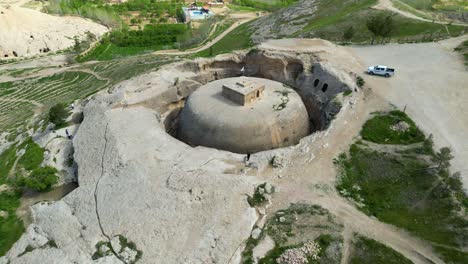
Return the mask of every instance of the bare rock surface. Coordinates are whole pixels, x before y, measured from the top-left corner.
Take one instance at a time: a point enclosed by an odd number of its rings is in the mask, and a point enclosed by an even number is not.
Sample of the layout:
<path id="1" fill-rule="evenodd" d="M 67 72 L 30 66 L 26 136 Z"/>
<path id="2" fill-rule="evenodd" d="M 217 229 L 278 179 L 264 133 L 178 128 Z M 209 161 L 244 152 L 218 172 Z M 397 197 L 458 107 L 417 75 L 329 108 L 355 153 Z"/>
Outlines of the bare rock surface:
<path id="1" fill-rule="evenodd" d="M 317 10 L 317 0 L 303 0 L 270 15 L 259 19 L 253 23 L 252 27 L 254 31 L 252 35 L 252 40 L 256 43 L 260 43 L 266 40 L 285 37 L 300 33 L 301 30 L 315 17 L 314 15 Z"/>
<path id="2" fill-rule="evenodd" d="M 34 10 L 22 7 L 21 4 L 26 1 L 16 0 L 14 1 L 0 0 L 0 60 L 21 57 L 28 57 L 40 54 L 45 54 L 69 48 L 75 44 L 74 38 L 75 36 L 82 40 L 86 39 L 89 33 L 97 37 L 101 36 L 109 30 L 104 26 L 84 18 L 68 16 L 60 17 L 47 14 Z"/>
<path id="3" fill-rule="evenodd" d="M 260 177 L 260 171 L 268 169 L 272 157 L 279 155 L 283 157 L 285 166 L 292 164 L 291 153 L 310 160 L 307 146 L 316 140 L 316 134 L 324 135 L 333 117 L 340 109 L 348 107 L 347 101 L 339 105 L 334 103 L 334 98 L 344 91 L 357 89 L 353 78 L 349 73 L 348 63 L 341 63 L 334 68 L 330 63 L 338 60 L 339 50 L 331 43 L 315 41 L 321 48 L 300 52 L 267 47 L 253 53 L 239 53 L 220 56 L 213 59 L 201 59 L 168 65 L 157 71 L 121 83 L 109 90 L 93 96 L 84 109 L 84 120 L 73 139 L 74 159 L 77 165 L 79 187 L 56 203 L 40 203 L 32 206 L 33 224 L 39 231 L 26 233 L 0 261 L 12 263 L 50 263 L 131 263 L 140 251 L 138 263 L 194 263 L 229 263 L 238 259 L 241 246 L 250 235 L 257 218 L 256 210 L 248 205 L 247 196 L 252 195 L 257 185 L 266 181 Z M 280 81 L 295 88 L 302 98 L 310 98 L 305 103 L 316 122 L 316 129 L 325 130 L 301 139 L 300 143 L 294 146 L 252 154 L 251 161 L 255 166 L 246 167 L 243 155 L 202 147 L 193 148 L 171 136 L 166 130 L 170 128 L 171 119 L 183 105 L 183 100 L 201 85 L 219 78 L 237 76 L 244 65 L 248 75 Z M 104 244 L 115 252 L 119 245 L 109 242 L 117 236 L 124 238 L 135 247 L 121 247 L 116 254 L 104 255 L 97 254 Z M 42 236 L 43 244 L 25 250 L 36 233 Z M 273 192 L 272 184 L 264 192 Z"/>

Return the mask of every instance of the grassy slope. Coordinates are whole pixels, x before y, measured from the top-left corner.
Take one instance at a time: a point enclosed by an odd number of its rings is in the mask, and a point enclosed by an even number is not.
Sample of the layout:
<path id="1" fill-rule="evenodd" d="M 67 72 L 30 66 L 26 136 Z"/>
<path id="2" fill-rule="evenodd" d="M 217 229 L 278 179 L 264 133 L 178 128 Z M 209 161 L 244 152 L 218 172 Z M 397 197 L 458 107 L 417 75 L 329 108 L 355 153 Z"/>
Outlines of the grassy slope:
<path id="1" fill-rule="evenodd" d="M 468 2 L 464 0 L 398 0 L 412 7 L 413 8 L 420 10 L 431 11 L 449 10 L 454 11 L 462 10 L 468 8 Z"/>
<path id="2" fill-rule="evenodd" d="M 355 241 L 356 240 L 353 244 L 350 257 L 350 264 L 412 264 L 412 262 L 399 253 L 388 247 L 384 245 L 377 242 L 377 241 L 359 236 L 355 237 Z"/>
<path id="3" fill-rule="evenodd" d="M 77 58 L 77 62 L 83 62 L 93 60 L 102 61 L 116 59 L 124 57 L 131 56 L 140 55 L 145 53 L 149 53 L 162 48 L 162 46 L 148 47 L 119 47 L 114 44 L 110 43 L 103 43 L 105 44 L 100 44 L 84 56 Z"/>
<path id="4" fill-rule="evenodd" d="M 447 260 L 457 263 L 468 263 L 468 254 L 455 249 L 461 248 L 464 240 L 468 235 L 464 229 L 468 224 L 458 213 L 466 197 L 462 190 L 453 186 L 459 186 L 459 180 L 449 176 L 447 171 L 439 171 L 431 160 L 430 152 L 426 154 L 418 148 L 393 153 L 373 150 L 364 143 L 351 145 L 349 156 L 341 155 L 338 162 L 343 171 L 337 187 L 342 195 L 356 201 L 359 208 L 368 214 L 376 216 L 379 220 L 396 225 L 409 231 L 422 238 L 441 246 L 435 249 Z M 374 133 L 381 131 L 380 127 L 376 125 Z M 443 246 L 447 246 L 451 248 L 446 250 Z"/>
<path id="5" fill-rule="evenodd" d="M 468 66 L 468 41 L 465 41 L 459 46 L 455 49 L 457 52 L 461 53 L 464 59 L 466 65 Z"/>
<path id="6" fill-rule="evenodd" d="M 355 34 L 351 41 L 359 43 L 369 41 L 372 36 L 366 27 L 366 21 L 368 16 L 378 14 L 384 12 L 370 8 L 377 3 L 377 0 L 331 0 L 329 1 L 321 1 L 319 5 L 319 10 L 315 13 L 316 17 L 301 31 L 294 34 L 291 36 L 319 37 L 330 40 L 337 41 L 342 41 L 343 32 L 351 25 L 355 30 Z M 423 40 L 423 36 L 427 40 L 437 37 L 457 36 L 464 30 L 464 27 L 451 25 L 447 27 L 443 25 L 413 20 L 399 15 L 394 15 L 395 26 L 395 30 L 392 37 L 395 41 L 406 41 L 407 37 L 409 42 L 413 38 Z"/>
<path id="7" fill-rule="evenodd" d="M 20 204 L 19 198 L 21 197 L 21 193 L 17 192 L 2 192 L 0 195 L 0 211 L 5 211 L 9 214 L 7 218 L 0 217 L 0 256 L 4 255 L 10 248 L 21 236 L 24 231 L 24 226 L 20 219 L 17 218 L 16 214 L 16 210 Z"/>

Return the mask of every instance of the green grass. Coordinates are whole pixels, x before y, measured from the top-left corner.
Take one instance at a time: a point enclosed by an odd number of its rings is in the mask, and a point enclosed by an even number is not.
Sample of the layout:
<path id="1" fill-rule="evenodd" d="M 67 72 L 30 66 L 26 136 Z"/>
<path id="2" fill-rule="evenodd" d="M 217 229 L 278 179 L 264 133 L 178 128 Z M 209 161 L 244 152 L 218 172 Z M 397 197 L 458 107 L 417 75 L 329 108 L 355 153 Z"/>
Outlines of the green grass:
<path id="1" fill-rule="evenodd" d="M 249 27 L 253 21 L 249 21 L 249 22 L 242 24 L 222 38 L 222 39 L 209 48 L 205 50 L 199 52 L 194 55 L 194 57 L 211 57 L 220 54 L 232 52 L 234 50 L 245 49 L 254 46 L 250 38 L 252 33 Z"/>
<path id="2" fill-rule="evenodd" d="M 409 260 L 399 253 L 388 247 L 374 240 L 358 236 L 354 239 L 358 240 L 353 243 L 353 249 L 351 249 L 350 264 L 412 264 L 413 262 Z"/>
<path id="3" fill-rule="evenodd" d="M 227 4 L 227 5 L 229 8 L 230 9 L 237 12 L 255 12 L 261 10 L 252 7 L 244 6 L 232 4 Z"/>
<path id="4" fill-rule="evenodd" d="M 415 9 L 419 10 L 428 11 L 458 11 L 462 12 L 464 8 L 466 10 L 467 7 L 468 9 L 468 3 L 464 0 L 409 0 L 398 0 L 410 6 Z"/>
<path id="5" fill-rule="evenodd" d="M 17 157 L 16 156 L 17 146 L 13 145 L 2 153 L 0 155 L 0 185 L 4 184 L 7 182 L 7 178 L 8 174 L 13 166 L 15 161 Z"/>
<path id="6" fill-rule="evenodd" d="M 82 62 L 94 60 L 101 61 L 116 59 L 121 58 L 143 54 L 153 52 L 157 50 L 161 50 L 163 46 L 145 47 L 119 47 L 114 44 L 110 43 L 102 43 L 97 46 L 87 54 L 81 57 L 78 57 L 77 60 L 78 62 Z"/>
<path id="7" fill-rule="evenodd" d="M 403 112 L 395 110 L 388 113 L 380 113 L 375 116 L 369 120 L 365 123 L 361 132 L 361 135 L 364 140 L 370 141 L 375 143 L 386 144 L 409 144 L 423 142 L 425 138 L 424 134 L 419 130 L 414 122 Z M 390 129 L 391 126 L 401 121 L 406 122 L 410 126 L 408 131 L 401 132 Z"/>
<path id="8" fill-rule="evenodd" d="M 46 151 L 42 148 L 30 138 L 29 138 L 18 148 L 23 149 L 21 148 L 25 147 L 25 152 L 21 157 L 18 162 L 18 165 L 23 167 L 24 169 L 29 170 L 33 170 L 38 168 L 43 161 L 44 157 L 44 151 Z"/>
<path id="9" fill-rule="evenodd" d="M 442 256 L 442 258 L 448 262 L 449 263 L 458 263 L 463 264 L 468 263 L 468 253 L 458 250 L 450 248 L 438 246 L 434 246 L 435 251 Z"/>
<path id="10" fill-rule="evenodd" d="M 8 94 L 0 93 L 0 97 L 6 97 L 13 100 L 4 102 L 0 106 L 0 131 L 1 131 L 25 125 L 24 121 L 32 116 L 36 107 L 33 103 L 27 102 L 30 100 L 44 105 L 46 109 L 59 102 L 69 102 L 74 99 L 82 97 L 102 89 L 107 82 L 99 79 L 93 75 L 88 73 L 75 71 L 75 72 L 68 71 L 44 77 L 31 78 L 19 81 L 0 83 L 0 91 L 8 90 Z M 18 98 L 20 101 L 13 101 Z"/>
<path id="11" fill-rule="evenodd" d="M 298 0 L 233 0 L 231 4 L 237 5 L 235 6 L 248 7 L 257 10 L 263 10 L 273 12 L 288 6 L 296 2 Z"/>
<path id="12" fill-rule="evenodd" d="M 465 41 L 459 45 L 455 50 L 456 51 L 460 53 L 463 56 L 464 60 L 466 66 L 468 66 L 468 41 Z"/>
<path id="13" fill-rule="evenodd" d="M 453 190 L 445 187 L 445 180 L 441 180 L 431 167 L 435 165 L 413 155 L 398 155 L 371 150 L 355 143 L 350 149 L 349 157 L 341 157 L 340 163 L 343 170 L 337 188 L 341 194 L 361 204 L 360 209 L 366 213 L 375 216 L 380 220 L 403 228 L 427 240 L 446 245 L 457 246 L 461 238 L 467 235 L 463 228 L 468 222 L 458 217 L 454 212 L 460 208 L 454 201 L 450 194 Z"/>
<path id="14" fill-rule="evenodd" d="M 0 217 L 0 256 L 3 256 L 19 238 L 20 238 L 24 231 L 24 227 L 22 221 L 16 217 L 16 210 L 20 205 L 19 197 L 20 198 L 22 193 L 16 192 L 12 193 L 8 192 L 2 192 L 0 195 L 0 210 L 8 212 L 8 217 L 6 218 Z"/>

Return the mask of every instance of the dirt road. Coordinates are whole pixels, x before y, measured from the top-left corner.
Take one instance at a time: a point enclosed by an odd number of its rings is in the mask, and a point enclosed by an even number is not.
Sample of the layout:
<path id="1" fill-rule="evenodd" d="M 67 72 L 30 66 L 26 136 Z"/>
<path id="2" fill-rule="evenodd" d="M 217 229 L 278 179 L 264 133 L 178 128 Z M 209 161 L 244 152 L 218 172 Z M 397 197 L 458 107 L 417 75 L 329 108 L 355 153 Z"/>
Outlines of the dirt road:
<path id="1" fill-rule="evenodd" d="M 350 49 L 362 62 L 366 66 L 381 64 L 396 67 L 396 75 L 390 79 L 365 75 L 366 82 L 370 84 L 376 94 L 389 101 L 401 109 L 406 107 L 406 111 L 426 133 L 433 133 L 436 147 L 450 146 L 453 151 L 454 157 L 452 172 L 461 171 L 465 188 L 468 187 L 468 131 L 468 72 L 461 60 L 461 56 L 453 51 L 453 47 L 464 40 L 468 40 L 468 35 L 459 38 L 435 43 L 411 44 L 393 44 L 381 46 L 355 47 Z"/>

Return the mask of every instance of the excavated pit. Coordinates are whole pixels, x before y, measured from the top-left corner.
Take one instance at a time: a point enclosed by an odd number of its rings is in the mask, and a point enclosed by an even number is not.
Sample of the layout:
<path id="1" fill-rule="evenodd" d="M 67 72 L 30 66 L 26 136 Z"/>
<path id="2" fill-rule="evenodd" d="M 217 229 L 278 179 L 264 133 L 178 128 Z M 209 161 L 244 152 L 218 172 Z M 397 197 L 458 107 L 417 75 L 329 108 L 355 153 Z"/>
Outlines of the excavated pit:
<path id="1" fill-rule="evenodd" d="M 262 78 L 278 82 L 292 88 L 298 93 L 308 112 L 310 129 L 309 134 L 326 129 L 330 124 L 334 117 L 343 108 L 340 99 L 342 93 L 356 88 L 344 82 L 329 66 L 318 61 L 312 56 L 305 56 L 298 58 L 291 54 L 286 56 L 282 52 L 281 57 L 263 50 L 254 50 L 242 55 L 237 54 L 226 58 L 214 60 L 202 60 L 186 62 L 178 66 L 178 70 L 195 72 L 195 75 L 173 85 L 177 87 L 177 100 L 159 108 L 163 111 L 165 130 L 172 136 L 181 140 L 178 133 L 179 115 L 184 106 L 185 100 L 198 88 L 210 82 L 222 79 L 242 76 Z"/>

